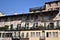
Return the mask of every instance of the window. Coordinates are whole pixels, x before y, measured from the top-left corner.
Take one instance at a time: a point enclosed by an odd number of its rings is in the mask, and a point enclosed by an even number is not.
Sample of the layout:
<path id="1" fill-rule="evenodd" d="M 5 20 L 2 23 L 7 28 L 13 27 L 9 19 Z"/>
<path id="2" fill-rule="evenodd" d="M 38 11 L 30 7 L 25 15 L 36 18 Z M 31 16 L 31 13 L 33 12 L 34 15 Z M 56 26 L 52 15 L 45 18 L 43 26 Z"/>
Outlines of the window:
<path id="1" fill-rule="evenodd" d="M 0 21 L 1 23 L 1 18 Z"/>
<path id="2" fill-rule="evenodd" d="M 21 24 L 17 24 L 17 30 L 20 30 L 21 26 Z"/>
<path id="3" fill-rule="evenodd" d="M 22 37 L 20 35 L 20 31 L 17 33 L 19 33 L 18 37 Z"/>
<path id="4" fill-rule="evenodd" d="M 54 10 L 59 10 L 59 8 L 54 8 Z"/>
<path id="5" fill-rule="evenodd" d="M 16 37 L 19 37 L 19 32 L 16 32 Z"/>
<path id="6" fill-rule="evenodd" d="M 54 17 L 54 14 L 52 13 L 50 13 L 50 19 Z"/>
<path id="7" fill-rule="evenodd" d="M 13 17 L 10 17 L 10 21 L 13 21 Z"/>
<path id="8" fill-rule="evenodd" d="M 36 32 L 36 37 L 40 37 L 40 32 Z"/>
<path id="9" fill-rule="evenodd" d="M 8 18 L 5 18 L 5 21 L 8 21 Z"/>
<path id="10" fill-rule="evenodd" d="M 12 37 L 12 33 L 5 33 L 5 37 Z"/>
<path id="11" fill-rule="evenodd" d="M 50 29 L 53 29 L 54 27 L 54 23 L 50 23 Z"/>
<path id="12" fill-rule="evenodd" d="M 22 38 L 24 38 L 24 33 L 22 33 Z"/>
<path id="13" fill-rule="evenodd" d="M 51 37 L 51 32 L 49 32 L 49 37 Z"/>
<path id="14" fill-rule="evenodd" d="M 13 24 L 10 25 L 10 30 L 14 29 L 13 28 Z"/>
<path id="15" fill-rule="evenodd" d="M 14 37 L 16 37 L 16 32 L 14 32 Z"/>
<path id="16" fill-rule="evenodd" d="M 29 37 L 29 33 L 27 32 L 26 34 L 26 38 L 28 38 Z"/>
<path id="17" fill-rule="evenodd" d="M 49 37 L 48 32 L 47 32 L 46 36 Z"/>
<path id="18" fill-rule="evenodd" d="M 56 32 L 56 37 L 58 37 L 58 32 Z"/>
<path id="19" fill-rule="evenodd" d="M 53 37 L 55 37 L 55 32 L 53 32 Z"/>
<path id="20" fill-rule="evenodd" d="M 58 37 L 58 32 L 53 32 L 53 37 Z"/>
<path id="21" fill-rule="evenodd" d="M 27 20 L 29 20 L 29 16 L 27 14 L 26 19 Z"/>
<path id="22" fill-rule="evenodd" d="M 17 20 L 16 16 L 14 19 L 15 20 Z"/>
<path id="23" fill-rule="evenodd" d="M 34 19 L 35 18 L 36 21 L 38 19 L 38 15 L 35 15 Z"/>
<path id="24" fill-rule="evenodd" d="M 29 29 L 29 23 L 26 23 L 25 26 L 26 29 Z"/>
<path id="25" fill-rule="evenodd" d="M 35 37 L 35 32 L 31 32 L 31 37 Z"/>
<path id="26" fill-rule="evenodd" d="M 34 16 L 35 15 L 30 15 L 31 20 L 33 20 Z"/>
<path id="27" fill-rule="evenodd" d="M 46 35 L 47 37 L 51 37 L 51 35 L 52 37 L 51 32 L 47 32 Z"/>
<path id="28" fill-rule="evenodd" d="M 42 37 L 45 37 L 45 31 L 43 29 L 42 33 Z"/>
<path id="29" fill-rule="evenodd" d="M 17 37 L 16 36 L 16 32 L 15 30 L 12 34 L 13 38 Z"/>
<path id="30" fill-rule="evenodd" d="M 47 19 L 50 17 L 44 16 L 46 17 L 42 17 L 43 21 L 49 20 Z"/>
<path id="31" fill-rule="evenodd" d="M 38 22 L 36 23 L 34 23 L 33 26 L 35 28 L 39 27 L 38 26 Z"/>
<path id="32" fill-rule="evenodd" d="M 5 36 L 4 34 L 6 33 L 1 33 L 3 34 L 2 37 L 6 37 Z"/>

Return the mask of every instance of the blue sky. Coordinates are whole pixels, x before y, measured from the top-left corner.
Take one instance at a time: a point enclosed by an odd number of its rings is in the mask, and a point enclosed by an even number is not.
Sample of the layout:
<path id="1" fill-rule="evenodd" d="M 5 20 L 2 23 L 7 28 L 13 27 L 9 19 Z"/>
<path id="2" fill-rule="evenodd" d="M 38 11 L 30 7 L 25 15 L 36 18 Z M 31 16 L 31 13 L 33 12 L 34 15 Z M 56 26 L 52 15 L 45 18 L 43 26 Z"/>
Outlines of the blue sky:
<path id="1" fill-rule="evenodd" d="M 52 0 L 0 0 L 0 11 L 5 14 L 8 15 L 15 13 L 25 13 L 29 12 L 29 8 L 35 7 L 39 7 L 44 5 L 44 3 L 50 1 L 54 1 Z"/>

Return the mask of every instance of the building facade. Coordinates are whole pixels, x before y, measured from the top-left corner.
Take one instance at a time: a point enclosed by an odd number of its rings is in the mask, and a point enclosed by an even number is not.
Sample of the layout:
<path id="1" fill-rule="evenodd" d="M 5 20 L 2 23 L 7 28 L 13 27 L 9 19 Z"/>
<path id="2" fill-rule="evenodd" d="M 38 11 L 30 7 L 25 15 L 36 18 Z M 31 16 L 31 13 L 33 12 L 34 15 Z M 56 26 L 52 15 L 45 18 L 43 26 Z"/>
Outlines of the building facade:
<path id="1" fill-rule="evenodd" d="M 46 2 L 44 6 L 40 7 L 31 8 L 29 9 L 29 13 L 21 14 L 12 15 L 4 16 L 0 16 L 0 40 L 59 40 L 60 38 L 60 1 L 53 1 L 51 2 Z"/>

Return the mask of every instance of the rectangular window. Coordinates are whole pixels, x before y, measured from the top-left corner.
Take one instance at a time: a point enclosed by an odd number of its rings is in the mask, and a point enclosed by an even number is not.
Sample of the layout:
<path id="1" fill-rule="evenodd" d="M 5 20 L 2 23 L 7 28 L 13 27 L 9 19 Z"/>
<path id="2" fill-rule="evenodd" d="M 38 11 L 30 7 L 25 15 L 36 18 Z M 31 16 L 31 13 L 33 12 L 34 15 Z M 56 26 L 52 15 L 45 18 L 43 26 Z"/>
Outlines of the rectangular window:
<path id="1" fill-rule="evenodd" d="M 19 16 L 15 19 L 19 20 L 22 20 L 22 16 Z"/>
<path id="2" fill-rule="evenodd" d="M 16 32 L 16 36 L 18 39 L 19 35 L 19 32 Z"/>
<path id="3" fill-rule="evenodd" d="M 5 21 L 8 21 L 8 18 L 5 18 Z"/>
<path id="4" fill-rule="evenodd" d="M 26 29 L 29 29 L 29 23 L 26 23 L 25 26 Z"/>
<path id="5" fill-rule="evenodd" d="M 1 38 L 1 34 L 0 32 L 0 36 Z"/>
<path id="6" fill-rule="evenodd" d="M 3 34 L 2 37 L 4 38 L 5 37 L 5 33 L 1 33 Z"/>
<path id="7" fill-rule="evenodd" d="M 59 8 L 56 8 L 56 10 L 59 10 Z"/>
<path id="8" fill-rule="evenodd" d="M 36 37 L 40 37 L 40 32 L 36 32 Z"/>
<path id="9" fill-rule="evenodd" d="M 14 32 L 14 37 L 16 37 L 16 32 Z"/>
<path id="10" fill-rule="evenodd" d="M 34 19 L 35 18 L 36 21 L 38 19 L 38 15 L 35 15 Z"/>
<path id="11" fill-rule="evenodd" d="M 29 37 L 29 33 L 27 32 L 26 34 L 26 38 L 28 38 Z"/>
<path id="12" fill-rule="evenodd" d="M 35 32 L 31 32 L 31 37 L 35 37 Z"/>
<path id="13" fill-rule="evenodd" d="M 10 25 L 10 30 L 13 30 L 13 24 Z"/>
<path id="14" fill-rule="evenodd" d="M 17 24 L 17 30 L 20 30 L 21 26 L 21 24 Z"/>
<path id="15" fill-rule="evenodd" d="M 10 21 L 13 21 L 14 20 L 13 17 L 10 17 Z"/>
<path id="16" fill-rule="evenodd" d="M 56 32 L 56 37 L 58 37 L 58 32 Z"/>
<path id="17" fill-rule="evenodd" d="M 50 31 L 49 33 L 49 37 L 51 37 L 52 36 Z"/>
<path id="18" fill-rule="evenodd" d="M 24 33 L 22 33 L 22 38 L 24 38 Z"/>
<path id="19" fill-rule="evenodd" d="M 20 35 L 20 31 L 17 33 L 19 34 L 18 37 L 22 37 Z"/>
<path id="20" fill-rule="evenodd" d="M 34 16 L 35 15 L 30 15 L 30 19 L 33 20 Z"/>
<path id="21" fill-rule="evenodd" d="M 51 37 L 51 32 L 47 32 L 46 35 L 46 37 Z"/>
<path id="22" fill-rule="evenodd" d="M 58 37 L 58 32 L 53 32 L 53 37 Z"/>
<path id="23" fill-rule="evenodd" d="M 48 37 L 48 31 L 46 34 L 46 37 Z"/>
<path id="24" fill-rule="evenodd" d="M 27 20 L 29 20 L 29 16 L 27 14 L 26 19 Z"/>
<path id="25" fill-rule="evenodd" d="M 53 32 L 53 37 L 55 37 L 55 32 Z"/>
<path id="26" fill-rule="evenodd" d="M 13 38 L 17 37 L 16 36 L 16 31 L 14 31 L 12 35 L 13 35 Z"/>
<path id="27" fill-rule="evenodd" d="M 5 37 L 12 37 L 12 33 L 5 33 Z"/>

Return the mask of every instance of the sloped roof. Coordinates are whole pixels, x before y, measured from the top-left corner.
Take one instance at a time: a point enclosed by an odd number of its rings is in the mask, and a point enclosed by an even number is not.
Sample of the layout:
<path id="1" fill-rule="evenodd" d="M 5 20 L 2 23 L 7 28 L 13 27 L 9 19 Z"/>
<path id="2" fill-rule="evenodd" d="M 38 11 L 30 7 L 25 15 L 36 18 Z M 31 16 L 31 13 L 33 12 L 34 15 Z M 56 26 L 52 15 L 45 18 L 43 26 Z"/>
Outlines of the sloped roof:
<path id="1" fill-rule="evenodd" d="M 44 3 L 46 4 L 55 3 L 60 2 L 60 1 L 53 1 L 49 2 Z"/>

